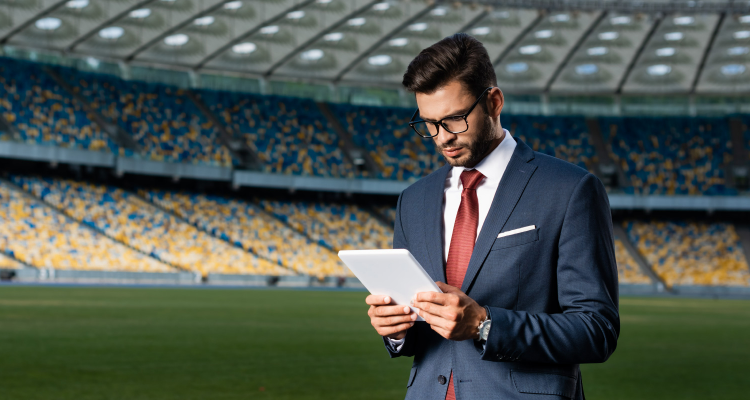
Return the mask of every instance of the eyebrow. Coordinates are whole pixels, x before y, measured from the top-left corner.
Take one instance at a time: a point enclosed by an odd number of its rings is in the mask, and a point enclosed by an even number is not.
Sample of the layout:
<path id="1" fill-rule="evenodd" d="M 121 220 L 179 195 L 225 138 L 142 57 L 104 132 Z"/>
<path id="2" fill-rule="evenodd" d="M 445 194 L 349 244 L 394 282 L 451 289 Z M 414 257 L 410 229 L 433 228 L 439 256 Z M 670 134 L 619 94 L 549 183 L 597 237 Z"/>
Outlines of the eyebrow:
<path id="1" fill-rule="evenodd" d="M 469 106 L 461 110 L 455 111 L 439 119 L 441 120 L 445 118 L 456 116 L 461 116 L 465 114 L 468 110 L 471 107 Z M 430 122 L 436 122 L 440 120 L 437 120 L 429 119 L 422 117 L 421 112 L 420 112 L 419 116 L 422 120 Z"/>

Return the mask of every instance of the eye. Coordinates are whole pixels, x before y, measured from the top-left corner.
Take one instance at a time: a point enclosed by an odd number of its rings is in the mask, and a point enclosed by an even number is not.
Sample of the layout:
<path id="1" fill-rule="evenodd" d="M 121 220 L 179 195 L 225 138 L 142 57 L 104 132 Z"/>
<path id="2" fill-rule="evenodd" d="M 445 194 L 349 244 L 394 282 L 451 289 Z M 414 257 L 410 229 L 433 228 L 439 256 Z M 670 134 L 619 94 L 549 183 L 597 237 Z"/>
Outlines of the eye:
<path id="1" fill-rule="evenodd" d="M 450 122 L 463 120 L 463 117 L 459 116 L 452 116 L 450 117 L 446 117 L 443 121 Z"/>

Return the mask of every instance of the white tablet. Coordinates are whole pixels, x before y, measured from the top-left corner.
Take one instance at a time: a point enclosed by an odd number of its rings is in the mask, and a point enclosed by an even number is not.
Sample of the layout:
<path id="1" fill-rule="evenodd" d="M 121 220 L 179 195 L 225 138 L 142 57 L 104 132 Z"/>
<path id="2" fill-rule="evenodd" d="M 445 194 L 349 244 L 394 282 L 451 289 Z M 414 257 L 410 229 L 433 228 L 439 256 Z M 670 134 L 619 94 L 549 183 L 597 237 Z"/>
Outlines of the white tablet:
<path id="1" fill-rule="evenodd" d="M 443 293 L 409 251 L 405 249 L 387 249 L 385 250 L 345 250 L 339 251 L 338 255 L 371 294 L 390 296 L 396 305 L 409 305 L 411 300 L 417 293 L 431 291 Z M 417 321 L 424 321 L 418 315 Z M 410 308 L 416 312 L 416 308 Z"/>

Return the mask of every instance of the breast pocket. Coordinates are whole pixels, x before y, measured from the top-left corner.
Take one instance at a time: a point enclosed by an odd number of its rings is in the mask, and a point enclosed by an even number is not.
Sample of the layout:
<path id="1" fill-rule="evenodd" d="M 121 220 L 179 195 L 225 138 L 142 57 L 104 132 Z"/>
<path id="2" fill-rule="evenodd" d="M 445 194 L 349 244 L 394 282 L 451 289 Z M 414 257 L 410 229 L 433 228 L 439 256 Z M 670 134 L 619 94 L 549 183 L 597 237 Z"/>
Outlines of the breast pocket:
<path id="1" fill-rule="evenodd" d="M 539 228 L 531 230 L 507 236 L 502 237 L 495 240 L 491 249 L 492 251 L 506 248 L 513 247 L 537 241 L 539 240 Z"/>

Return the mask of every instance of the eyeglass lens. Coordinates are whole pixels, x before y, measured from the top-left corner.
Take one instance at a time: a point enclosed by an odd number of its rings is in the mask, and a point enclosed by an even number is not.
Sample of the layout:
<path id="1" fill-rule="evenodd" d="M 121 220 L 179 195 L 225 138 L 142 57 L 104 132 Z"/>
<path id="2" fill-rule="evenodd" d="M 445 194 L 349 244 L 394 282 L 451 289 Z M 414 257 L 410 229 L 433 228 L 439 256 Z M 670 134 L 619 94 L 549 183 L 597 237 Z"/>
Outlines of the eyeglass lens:
<path id="1" fill-rule="evenodd" d="M 461 117 L 456 117 L 454 118 L 447 118 L 441 121 L 443 128 L 444 128 L 451 133 L 460 133 L 466 131 L 468 128 L 466 120 Z M 435 136 L 438 134 L 435 123 L 422 121 L 414 124 L 415 130 L 422 136 L 428 137 Z"/>

